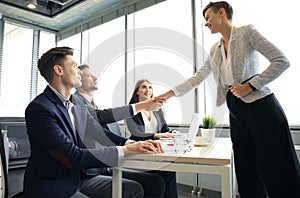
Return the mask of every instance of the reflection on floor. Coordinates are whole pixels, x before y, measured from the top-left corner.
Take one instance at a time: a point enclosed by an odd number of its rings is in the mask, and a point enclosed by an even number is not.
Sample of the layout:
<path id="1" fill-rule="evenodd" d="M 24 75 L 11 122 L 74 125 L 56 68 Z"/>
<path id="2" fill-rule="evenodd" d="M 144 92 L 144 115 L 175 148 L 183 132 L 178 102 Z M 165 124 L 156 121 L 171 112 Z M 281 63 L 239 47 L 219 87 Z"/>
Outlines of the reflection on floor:
<path id="1" fill-rule="evenodd" d="M 221 198 L 221 194 L 220 192 L 204 189 L 203 188 L 200 193 L 199 191 L 200 191 L 199 187 L 198 189 L 194 189 L 193 187 L 186 185 L 181 184 L 177 184 L 178 196 L 178 198 L 192 198 L 190 197 L 199 198 L 197 197 L 206 198 Z"/>
<path id="2" fill-rule="evenodd" d="M 191 192 L 178 191 L 178 198 L 201 198 L 199 197 L 204 198 L 221 198 L 221 193 L 219 192 L 207 191 L 205 190 L 201 193 L 196 193 L 192 194 Z"/>
<path id="3" fill-rule="evenodd" d="M 179 184 L 177 184 L 178 194 L 178 198 L 221 198 L 221 192 L 204 189 L 203 188 L 200 194 L 199 189 L 198 189 L 196 193 L 193 192 L 193 187 L 185 185 Z M 238 195 L 236 198 L 240 198 Z"/>

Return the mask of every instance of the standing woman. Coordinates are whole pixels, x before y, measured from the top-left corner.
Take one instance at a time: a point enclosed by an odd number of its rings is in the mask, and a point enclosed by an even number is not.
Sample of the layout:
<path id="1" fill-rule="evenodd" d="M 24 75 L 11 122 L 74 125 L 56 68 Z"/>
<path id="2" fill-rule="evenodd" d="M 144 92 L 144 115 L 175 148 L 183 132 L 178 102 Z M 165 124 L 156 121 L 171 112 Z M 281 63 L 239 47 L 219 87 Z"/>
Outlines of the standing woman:
<path id="1" fill-rule="evenodd" d="M 173 137 L 173 135 L 170 131 L 165 120 L 163 111 L 161 109 L 158 111 L 143 111 L 137 114 L 133 117 L 126 120 L 126 125 L 132 136 L 129 138 L 134 139 L 139 136 L 139 139 L 151 139 L 166 138 Z M 152 85 L 150 81 L 146 79 L 142 79 L 136 82 L 134 91 L 130 100 L 128 104 L 134 104 L 143 101 L 147 100 L 153 97 L 153 90 Z"/>
<path id="2" fill-rule="evenodd" d="M 180 96 L 197 86 L 211 73 L 212 73 L 217 84 L 217 106 L 222 105 L 226 100 L 230 113 L 230 128 L 231 138 L 233 145 L 235 169 L 238 183 L 238 190 L 242 198 L 256 198 L 267 197 L 267 194 L 270 198 L 295 197 L 300 197 L 300 168 L 291 136 L 288 122 L 283 110 L 272 91 L 267 86 L 268 83 L 274 80 L 284 72 L 289 66 L 289 62 L 284 54 L 273 44 L 262 35 L 258 31 L 254 26 L 250 25 L 239 27 L 233 27 L 232 22 L 233 9 L 230 4 L 224 1 L 211 2 L 203 9 L 203 15 L 206 21 L 205 26 L 209 28 L 212 34 L 220 33 L 222 37 L 219 42 L 212 46 L 209 55 L 203 66 L 196 73 L 196 74 L 181 84 L 161 95 L 160 98 L 167 99 L 173 96 Z M 269 60 L 270 65 L 260 74 L 258 53 L 260 53 Z"/>

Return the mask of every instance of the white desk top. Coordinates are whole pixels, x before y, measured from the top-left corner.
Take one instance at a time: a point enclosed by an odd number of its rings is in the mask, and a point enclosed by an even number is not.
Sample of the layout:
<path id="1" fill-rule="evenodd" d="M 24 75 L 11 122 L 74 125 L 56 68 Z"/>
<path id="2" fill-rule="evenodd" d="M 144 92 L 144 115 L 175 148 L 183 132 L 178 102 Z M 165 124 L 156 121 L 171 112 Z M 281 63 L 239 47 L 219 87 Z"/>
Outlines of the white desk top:
<path id="1" fill-rule="evenodd" d="M 126 160 L 133 160 L 156 161 L 175 162 L 192 163 L 206 164 L 221 165 L 227 165 L 231 163 L 232 148 L 232 144 L 230 138 L 216 138 L 215 142 L 207 146 L 196 146 L 189 152 L 182 154 L 178 154 L 174 152 L 168 152 L 157 154 L 135 154 L 126 156 Z"/>

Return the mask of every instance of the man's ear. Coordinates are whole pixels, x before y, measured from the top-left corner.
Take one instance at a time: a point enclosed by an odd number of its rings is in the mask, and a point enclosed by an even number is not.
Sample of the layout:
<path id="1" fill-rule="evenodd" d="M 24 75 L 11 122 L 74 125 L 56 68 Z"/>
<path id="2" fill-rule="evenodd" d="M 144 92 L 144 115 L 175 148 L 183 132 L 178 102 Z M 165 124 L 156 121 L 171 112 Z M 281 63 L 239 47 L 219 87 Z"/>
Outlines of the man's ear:
<path id="1" fill-rule="evenodd" d="M 53 69 L 55 74 L 58 76 L 62 76 L 63 75 L 63 71 L 61 66 L 59 65 L 54 65 Z"/>

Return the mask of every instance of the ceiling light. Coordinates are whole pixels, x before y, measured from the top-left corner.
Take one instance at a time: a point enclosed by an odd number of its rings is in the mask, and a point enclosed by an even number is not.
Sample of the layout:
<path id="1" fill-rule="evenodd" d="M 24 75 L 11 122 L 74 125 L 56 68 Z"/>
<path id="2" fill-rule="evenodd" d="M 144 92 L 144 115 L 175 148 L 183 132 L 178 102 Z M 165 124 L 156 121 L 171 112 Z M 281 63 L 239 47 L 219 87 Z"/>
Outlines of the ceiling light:
<path id="1" fill-rule="evenodd" d="M 28 0 L 27 5 L 27 7 L 31 9 L 35 9 L 37 5 L 37 0 Z"/>

